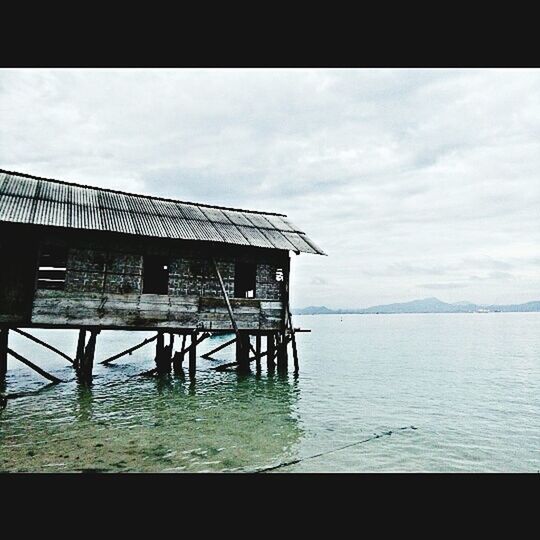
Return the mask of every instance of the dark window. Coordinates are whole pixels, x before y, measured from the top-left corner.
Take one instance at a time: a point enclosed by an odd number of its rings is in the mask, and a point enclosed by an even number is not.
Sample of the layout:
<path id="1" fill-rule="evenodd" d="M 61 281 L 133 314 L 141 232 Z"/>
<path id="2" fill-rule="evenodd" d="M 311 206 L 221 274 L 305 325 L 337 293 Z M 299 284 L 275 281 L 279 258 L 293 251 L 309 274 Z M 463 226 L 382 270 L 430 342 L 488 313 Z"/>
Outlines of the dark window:
<path id="1" fill-rule="evenodd" d="M 63 290 L 65 286 L 67 257 L 67 248 L 59 246 L 44 246 L 41 250 L 38 270 L 37 285 L 37 289 L 50 289 Z"/>
<path id="2" fill-rule="evenodd" d="M 234 296 L 237 298 L 254 298 L 256 293 L 256 264 L 248 263 L 243 263 L 237 262 L 235 266 L 235 289 Z"/>
<path id="3" fill-rule="evenodd" d="M 168 294 L 169 268 L 169 263 L 166 257 L 146 255 L 143 260 L 143 293 L 154 294 Z"/>

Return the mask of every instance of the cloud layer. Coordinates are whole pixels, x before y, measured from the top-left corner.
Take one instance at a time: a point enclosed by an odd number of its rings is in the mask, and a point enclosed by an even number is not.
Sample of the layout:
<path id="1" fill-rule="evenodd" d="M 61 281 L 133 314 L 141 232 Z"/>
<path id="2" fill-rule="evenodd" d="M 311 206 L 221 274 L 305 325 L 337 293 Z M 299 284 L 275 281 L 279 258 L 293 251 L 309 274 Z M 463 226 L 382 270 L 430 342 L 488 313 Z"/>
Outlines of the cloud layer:
<path id="1" fill-rule="evenodd" d="M 540 299 L 540 70 L 129 70 L 0 70 L 0 167 L 89 184 L 210 203 L 283 212 L 304 229 L 330 256 L 293 256 L 292 303 L 297 306 L 359 307 L 434 295 L 451 302 L 465 299 L 480 303 L 509 303 Z"/>

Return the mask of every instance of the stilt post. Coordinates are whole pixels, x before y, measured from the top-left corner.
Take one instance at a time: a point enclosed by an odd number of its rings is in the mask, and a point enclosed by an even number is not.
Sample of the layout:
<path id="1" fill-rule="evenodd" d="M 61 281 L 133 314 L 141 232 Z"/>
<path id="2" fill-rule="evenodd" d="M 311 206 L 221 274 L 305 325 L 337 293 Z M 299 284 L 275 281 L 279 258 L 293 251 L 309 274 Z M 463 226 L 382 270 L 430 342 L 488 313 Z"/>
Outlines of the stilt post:
<path id="1" fill-rule="evenodd" d="M 182 365 L 185 358 L 185 352 L 184 352 L 186 341 L 186 334 L 182 334 L 182 341 L 181 350 L 175 352 L 172 358 L 172 363 L 174 374 L 179 375 L 183 374 Z"/>
<path id="2" fill-rule="evenodd" d="M 287 342 L 285 332 L 281 332 L 276 336 L 278 337 L 277 354 L 277 367 L 279 373 L 286 373 L 288 365 Z"/>
<path id="3" fill-rule="evenodd" d="M 171 369 L 170 355 L 168 355 L 168 348 L 164 344 L 164 331 L 158 331 L 156 343 L 156 351 L 155 362 L 158 375 L 159 374 L 165 374 L 170 373 Z"/>
<path id="4" fill-rule="evenodd" d="M 261 356 L 260 358 L 261 352 L 261 335 L 257 333 L 256 338 L 256 347 L 255 345 L 256 353 L 256 369 L 257 373 L 261 373 Z"/>
<path id="5" fill-rule="evenodd" d="M 197 329 L 191 333 L 191 346 L 189 350 L 189 373 L 190 377 L 194 377 L 196 372 L 196 356 L 197 334 Z"/>
<path id="6" fill-rule="evenodd" d="M 236 359 L 238 363 L 238 371 L 245 373 L 250 371 L 249 362 L 250 337 L 249 332 L 243 331 L 239 331 L 239 338 L 236 342 Z"/>
<path id="7" fill-rule="evenodd" d="M 86 339 L 86 331 L 83 327 L 79 331 L 76 354 L 75 360 L 73 365 L 76 370 L 78 370 L 80 366 L 81 360 L 84 354 L 85 345 Z"/>
<path id="8" fill-rule="evenodd" d="M 82 382 L 89 383 L 92 381 L 92 375 L 97 335 L 101 331 L 94 329 L 90 329 L 90 336 L 87 343 L 83 354 L 80 360 L 78 370 L 78 374 L 79 378 Z"/>
<path id="9" fill-rule="evenodd" d="M 8 340 L 9 328 L 3 326 L 0 330 L 0 384 L 4 383 L 6 377 L 7 369 Z"/>
<path id="10" fill-rule="evenodd" d="M 275 342 L 274 333 L 271 332 L 267 334 L 267 371 L 269 374 L 273 374 L 275 370 L 275 364 L 274 360 L 275 352 Z"/>

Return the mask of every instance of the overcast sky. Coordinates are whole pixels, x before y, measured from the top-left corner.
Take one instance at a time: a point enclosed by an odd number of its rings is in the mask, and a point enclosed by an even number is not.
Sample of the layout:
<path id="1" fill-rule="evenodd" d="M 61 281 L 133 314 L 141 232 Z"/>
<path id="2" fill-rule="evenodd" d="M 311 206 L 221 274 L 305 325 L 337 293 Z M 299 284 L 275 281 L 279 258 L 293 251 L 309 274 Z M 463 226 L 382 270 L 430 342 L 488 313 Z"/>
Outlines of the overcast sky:
<path id="1" fill-rule="evenodd" d="M 193 201 L 285 213 L 330 255 L 292 255 L 292 306 L 356 307 L 435 296 L 448 302 L 509 303 L 540 300 L 540 70 L 367 70 L 255 69 L 233 70 L 23 70 L 0 70 L 0 168 L 82 183 Z"/>

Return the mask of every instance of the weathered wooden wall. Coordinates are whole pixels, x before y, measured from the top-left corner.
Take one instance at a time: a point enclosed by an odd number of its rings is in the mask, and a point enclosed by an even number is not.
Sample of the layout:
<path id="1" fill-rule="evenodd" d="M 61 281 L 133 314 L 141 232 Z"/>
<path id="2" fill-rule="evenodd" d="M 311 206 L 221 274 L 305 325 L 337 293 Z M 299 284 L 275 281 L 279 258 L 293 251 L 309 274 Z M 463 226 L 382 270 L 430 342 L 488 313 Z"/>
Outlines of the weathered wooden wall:
<path id="1" fill-rule="evenodd" d="M 30 279 L 25 277 L 25 286 L 34 297 L 30 310 L 16 322 L 22 322 L 26 318 L 31 325 L 68 327 L 95 326 L 106 328 L 199 328 L 228 330 L 232 328 L 217 276 L 211 262 L 211 256 L 215 258 L 229 296 L 233 299 L 235 261 L 257 263 L 256 298 L 231 300 L 233 311 L 240 329 L 280 330 L 284 322 L 285 284 L 289 274 L 289 256 L 287 251 L 207 243 L 138 238 L 116 234 L 40 228 L 33 230 L 34 245 L 62 245 L 68 248 L 65 290 L 35 290 L 35 275 Z M 166 255 L 169 260 L 169 289 L 166 295 L 142 294 L 143 255 Z M 278 282 L 275 278 L 277 268 L 283 268 L 285 281 Z M 35 246 L 31 251 L 34 262 L 37 255 Z M 9 321 L 0 302 L 0 317 L 4 314 Z M 9 288 L 9 283 L 0 283 L 1 288 Z"/>

